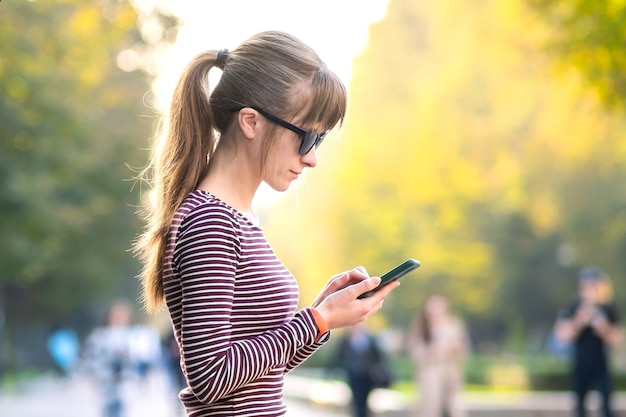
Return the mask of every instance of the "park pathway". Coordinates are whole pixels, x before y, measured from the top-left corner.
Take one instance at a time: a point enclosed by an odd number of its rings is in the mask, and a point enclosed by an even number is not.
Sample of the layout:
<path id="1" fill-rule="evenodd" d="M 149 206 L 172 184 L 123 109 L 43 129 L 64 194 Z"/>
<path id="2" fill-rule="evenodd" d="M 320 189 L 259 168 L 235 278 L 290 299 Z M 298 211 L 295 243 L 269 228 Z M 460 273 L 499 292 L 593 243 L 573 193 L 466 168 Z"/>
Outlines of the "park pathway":
<path id="1" fill-rule="evenodd" d="M 100 410 L 100 400 L 94 386 L 85 378 L 77 378 L 62 380 L 55 378 L 44 378 L 30 384 L 22 386 L 10 393 L 0 393 L 0 417 L 101 417 Z M 126 412 L 125 417 L 185 417 L 175 392 L 170 389 L 166 376 L 156 371 L 145 384 L 135 383 L 129 385 L 127 391 L 129 399 L 126 404 Z M 338 407 L 327 407 L 315 405 L 295 399 L 287 399 L 288 411 L 287 417 L 349 417 Z"/>
<path id="2" fill-rule="evenodd" d="M 95 389 L 86 379 L 76 377 L 72 379 L 43 378 L 34 383 L 22 386 L 10 393 L 0 393 L 0 417 L 100 417 L 99 398 Z M 465 393 L 464 400 L 469 417 L 570 417 L 572 400 L 570 393 Z M 296 374 L 291 374 L 286 377 L 285 392 L 288 409 L 287 417 L 349 417 L 346 407 L 349 397 L 346 385 L 338 382 L 329 382 Z M 143 385 L 138 382 L 129 385 L 126 417 L 184 417 L 175 393 L 170 389 L 165 375 L 156 371 Z M 377 390 L 372 394 L 371 405 L 375 412 L 372 417 L 413 417 L 414 399 L 388 390 Z M 617 417 L 626 417 L 626 393 L 619 393 L 613 398 Z M 597 409 L 597 397 L 593 394 L 589 403 L 591 409 Z"/>

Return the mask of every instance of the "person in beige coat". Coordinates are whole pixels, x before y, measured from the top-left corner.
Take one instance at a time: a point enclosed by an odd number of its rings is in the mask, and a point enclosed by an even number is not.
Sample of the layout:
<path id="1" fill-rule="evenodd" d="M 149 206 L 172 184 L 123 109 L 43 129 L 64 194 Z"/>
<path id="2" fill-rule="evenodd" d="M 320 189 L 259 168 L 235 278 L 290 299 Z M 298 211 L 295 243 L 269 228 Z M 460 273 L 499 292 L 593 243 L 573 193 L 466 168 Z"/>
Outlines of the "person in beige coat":
<path id="1" fill-rule="evenodd" d="M 409 351 L 416 365 L 416 381 L 420 389 L 420 398 L 417 409 L 417 417 L 462 417 L 466 415 L 462 405 L 461 396 L 463 385 L 463 362 L 468 350 L 468 342 L 465 326 L 459 318 L 450 314 L 447 300 L 439 295 L 432 295 L 426 301 L 424 307 L 416 317 L 411 325 L 409 337 Z"/>

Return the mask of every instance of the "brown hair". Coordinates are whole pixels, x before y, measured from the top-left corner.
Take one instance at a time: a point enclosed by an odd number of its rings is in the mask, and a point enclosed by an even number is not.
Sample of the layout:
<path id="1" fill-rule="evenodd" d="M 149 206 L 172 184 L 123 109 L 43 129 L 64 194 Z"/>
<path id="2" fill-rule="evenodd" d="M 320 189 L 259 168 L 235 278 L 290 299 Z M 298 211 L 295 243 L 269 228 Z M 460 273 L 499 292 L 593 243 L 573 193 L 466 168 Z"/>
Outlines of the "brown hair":
<path id="1" fill-rule="evenodd" d="M 236 109 L 248 106 L 257 106 L 286 119 L 301 116 L 300 123 L 304 126 L 316 123 L 329 130 L 342 121 L 345 115 L 347 97 L 345 88 L 337 76 L 329 70 L 314 51 L 296 38 L 283 32 L 271 31 L 260 33 L 248 39 L 228 54 L 223 64 L 219 63 L 224 70 L 212 93 L 208 85 L 208 71 L 217 64 L 218 50 L 212 50 L 197 55 L 186 67 L 174 92 L 168 117 L 164 119 L 152 153 L 150 163 L 141 177 L 152 184 L 154 195 L 153 201 L 145 210 L 146 228 L 134 245 L 134 252 L 144 264 L 139 276 L 142 286 L 142 298 L 148 310 L 155 310 L 162 304 L 164 296 L 162 275 L 167 236 L 173 216 L 188 195 L 206 175 L 209 161 L 219 142 L 220 133 L 225 133 L 233 121 Z M 263 163 L 272 144 L 272 140 L 270 136 L 264 142 Z"/>
<path id="2" fill-rule="evenodd" d="M 426 307 L 422 307 L 422 308 L 411 324 L 411 332 L 415 334 L 421 342 L 422 342 L 426 345 L 430 344 L 432 340 L 432 330 L 431 321 L 426 311 Z"/>

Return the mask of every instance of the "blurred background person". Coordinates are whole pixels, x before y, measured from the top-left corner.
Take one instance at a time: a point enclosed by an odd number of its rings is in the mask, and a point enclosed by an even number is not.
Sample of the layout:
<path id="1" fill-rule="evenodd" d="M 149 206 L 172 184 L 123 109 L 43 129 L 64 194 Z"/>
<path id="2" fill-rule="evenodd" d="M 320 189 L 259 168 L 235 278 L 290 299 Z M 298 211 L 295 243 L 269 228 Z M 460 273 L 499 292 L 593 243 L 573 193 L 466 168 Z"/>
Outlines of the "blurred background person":
<path id="1" fill-rule="evenodd" d="M 442 295 L 431 295 L 426 301 L 423 308 L 416 316 L 411 325 L 408 339 L 409 343 L 409 352 L 416 365 L 416 378 L 420 391 L 420 399 L 417 409 L 417 416 L 424 417 L 458 417 L 466 415 L 462 405 L 461 396 L 463 385 L 463 363 L 468 351 L 468 340 L 465 326 L 461 320 L 450 313 L 447 300 Z"/>
<path id="2" fill-rule="evenodd" d="M 133 374 L 134 368 L 130 358 L 131 330 L 131 321 L 132 311 L 130 302 L 122 299 L 114 301 L 107 312 L 104 324 L 94 329 L 87 337 L 83 354 L 83 358 L 85 370 L 92 379 L 96 385 L 102 400 L 102 417 L 120 417 L 124 416 L 125 393 L 127 383 Z"/>
<path id="3" fill-rule="evenodd" d="M 602 412 L 604 417 L 610 417 L 614 415 L 611 410 L 610 399 L 612 391 L 612 384 L 610 372 L 610 348 L 615 347 L 621 343 L 623 335 L 618 325 L 619 319 L 617 308 L 612 302 L 612 288 L 609 278 L 599 269 L 595 267 L 586 267 L 579 272 L 579 287 L 578 294 L 572 302 L 560 311 L 555 326 L 555 335 L 560 341 L 573 344 L 572 359 L 572 386 L 576 399 L 575 416 L 582 417 L 586 415 L 585 401 L 587 394 L 592 388 L 596 388 L 602 397 Z"/>
<path id="4" fill-rule="evenodd" d="M 374 388 L 387 387 L 391 384 L 391 374 L 388 362 L 375 336 L 369 332 L 363 324 L 358 324 L 348 329 L 341 339 L 333 363 L 334 367 L 342 370 L 351 392 L 351 407 L 353 417 L 368 417 L 371 413 L 368 403 L 370 393 Z"/>
<path id="5" fill-rule="evenodd" d="M 129 330 L 130 341 L 129 348 L 129 358 L 135 368 L 140 383 L 144 383 L 148 382 L 151 373 L 155 368 L 161 364 L 163 356 L 161 349 L 161 338 L 157 329 L 151 324 L 145 322 L 136 324 Z"/>

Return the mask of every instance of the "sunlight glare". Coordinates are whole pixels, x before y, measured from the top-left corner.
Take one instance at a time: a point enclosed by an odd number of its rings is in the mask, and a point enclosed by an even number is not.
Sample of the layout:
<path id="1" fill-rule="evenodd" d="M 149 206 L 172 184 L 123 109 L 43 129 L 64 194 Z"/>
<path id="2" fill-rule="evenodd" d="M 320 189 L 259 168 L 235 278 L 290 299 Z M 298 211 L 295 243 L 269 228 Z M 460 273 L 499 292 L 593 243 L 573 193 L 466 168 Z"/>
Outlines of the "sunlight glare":
<path id="1" fill-rule="evenodd" d="M 342 0 L 321 0 L 311 1 L 267 0 L 263 1 L 247 0 L 209 0 L 203 1 L 181 0 L 160 0 L 160 5 L 180 18 L 183 23 L 175 43 L 167 49 L 161 58 L 159 75 L 153 84 L 156 109 L 162 112 L 166 109 L 179 76 L 187 63 L 198 53 L 207 49 L 233 49 L 241 42 L 253 34 L 266 30 L 280 30 L 293 34 L 312 47 L 326 63 L 343 81 L 348 89 L 354 59 L 361 53 L 366 45 L 369 33 L 369 25 L 382 19 L 386 13 L 388 0 Z M 268 187 L 262 185 L 256 203 L 260 207 L 274 204 L 280 196 Z M 210 85 L 215 85 L 219 79 L 219 71 L 212 71 L 209 78 Z M 150 0 L 134 0 L 145 7 Z"/>

